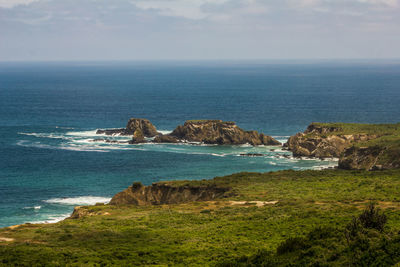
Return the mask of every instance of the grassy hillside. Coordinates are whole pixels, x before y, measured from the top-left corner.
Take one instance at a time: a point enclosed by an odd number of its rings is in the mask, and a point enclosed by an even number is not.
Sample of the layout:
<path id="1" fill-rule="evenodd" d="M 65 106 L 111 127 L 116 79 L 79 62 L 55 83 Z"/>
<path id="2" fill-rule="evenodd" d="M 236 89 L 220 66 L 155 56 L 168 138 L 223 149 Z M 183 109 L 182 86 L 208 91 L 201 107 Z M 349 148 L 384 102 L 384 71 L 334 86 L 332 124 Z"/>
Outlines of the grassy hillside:
<path id="1" fill-rule="evenodd" d="M 328 128 L 334 128 L 337 130 L 329 134 L 341 135 L 360 134 L 390 135 L 400 135 L 400 123 L 394 124 L 370 124 L 348 123 L 313 123 L 313 125 Z"/>
<path id="2" fill-rule="evenodd" d="M 177 185 L 188 184 L 214 184 L 232 187 L 234 196 L 216 201 L 142 207 L 105 205 L 86 207 L 88 215 L 78 219 L 69 219 L 56 224 L 40 225 L 25 225 L 17 227 L 0 229 L 0 265 L 86 265 L 98 266 L 111 264 L 128 265 L 186 265 L 211 266 L 220 264 L 229 266 L 253 264 L 257 265 L 257 259 L 278 260 L 286 263 L 307 252 L 305 248 L 316 247 L 313 236 L 315 229 L 331 229 L 327 239 L 317 242 L 337 244 L 339 248 L 322 246 L 320 254 L 324 255 L 346 246 L 342 233 L 354 216 L 358 216 L 371 200 L 386 213 L 388 223 L 384 226 L 392 232 L 399 232 L 400 225 L 400 170 L 376 172 L 325 170 L 323 171 L 283 171 L 271 173 L 241 173 L 209 180 L 172 182 Z M 276 254 L 277 248 L 290 254 Z M 327 230 L 317 230 L 322 233 Z"/>

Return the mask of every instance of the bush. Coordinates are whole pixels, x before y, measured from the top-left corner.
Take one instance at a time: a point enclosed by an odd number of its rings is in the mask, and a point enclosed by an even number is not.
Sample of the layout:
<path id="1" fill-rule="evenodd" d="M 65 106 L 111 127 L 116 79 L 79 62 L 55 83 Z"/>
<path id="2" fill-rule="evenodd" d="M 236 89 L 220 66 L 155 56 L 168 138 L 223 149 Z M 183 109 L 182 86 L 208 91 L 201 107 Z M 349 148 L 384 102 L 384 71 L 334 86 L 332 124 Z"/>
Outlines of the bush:
<path id="1" fill-rule="evenodd" d="M 364 228 L 375 229 L 381 232 L 384 230 L 384 227 L 387 221 L 387 218 L 385 214 L 381 213 L 379 208 L 375 208 L 375 205 L 371 202 L 365 211 L 358 217 L 358 219 Z"/>
<path id="2" fill-rule="evenodd" d="M 144 186 L 143 185 L 141 182 L 134 182 L 132 185 L 132 189 L 135 190 L 140 188 Z"/>
<path id="3" fill-rule="evenodd" d="M 299 250 L 305 249 L 309 247 L 309 246 L 304 238 L 300 237 L 293 237 L 288 239 L 279 245 L 277 249 L 277 254 L 280 255 L 287 253 L 293 252 Z"/>

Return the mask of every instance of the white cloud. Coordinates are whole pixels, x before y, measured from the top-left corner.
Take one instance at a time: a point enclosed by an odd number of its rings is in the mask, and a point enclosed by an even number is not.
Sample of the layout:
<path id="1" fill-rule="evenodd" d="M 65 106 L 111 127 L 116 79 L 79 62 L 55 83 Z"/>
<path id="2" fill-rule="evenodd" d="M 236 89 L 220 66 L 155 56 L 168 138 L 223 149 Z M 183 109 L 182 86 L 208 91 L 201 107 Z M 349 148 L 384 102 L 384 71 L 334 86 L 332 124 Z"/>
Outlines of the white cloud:
<path id="1" fill-rule="evenodd" d="M 26 5 L 36 1 L 39 1 L 37 0 L 0 0 L 0 7 L 5 8 L 12 8 L 19 5 Z"/>
<path id="2" fill-rule="evenodd" d="M 202 7 L 207 4 L 223 4 L 229 2 L 229 0 L 189 0 L 191 1 L 183 0 L 134 0 L 133 3 L 138 7 L 142 9 L 153 9 L 158 11 L 162 15 L 171 16 L 182 17 L 190 19 L 202 19 L 208 16 L 208 13 L 203 10 Z"/>

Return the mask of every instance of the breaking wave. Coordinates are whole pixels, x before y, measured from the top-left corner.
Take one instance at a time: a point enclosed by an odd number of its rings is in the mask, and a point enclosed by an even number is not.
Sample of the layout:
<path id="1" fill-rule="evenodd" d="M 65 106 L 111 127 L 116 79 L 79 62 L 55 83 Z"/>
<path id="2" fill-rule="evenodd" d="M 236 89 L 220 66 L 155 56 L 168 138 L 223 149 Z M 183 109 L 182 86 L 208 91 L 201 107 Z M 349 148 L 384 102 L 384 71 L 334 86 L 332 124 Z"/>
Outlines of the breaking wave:
<path id="1" fill-rule="evenodd" d="M 112 199 L 110 198 L 105 197 L 87 196 L 80 196 L 80 197 L 60 198 L 54 198 L 46 200 L 43 201 L 43 202 L 51 204 L 72 205 L 94 205 L 97 203 L 102 203 L 106 204 Z"/>

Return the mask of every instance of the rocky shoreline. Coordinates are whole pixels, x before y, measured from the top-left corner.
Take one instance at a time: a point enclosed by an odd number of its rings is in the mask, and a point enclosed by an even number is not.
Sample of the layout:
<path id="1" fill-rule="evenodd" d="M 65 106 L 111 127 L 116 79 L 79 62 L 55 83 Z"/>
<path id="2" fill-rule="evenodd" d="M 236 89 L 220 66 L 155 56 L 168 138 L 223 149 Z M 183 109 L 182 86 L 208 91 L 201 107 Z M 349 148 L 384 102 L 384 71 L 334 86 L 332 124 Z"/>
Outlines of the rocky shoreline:
<path id="1" fill-rule="evenodd" d="M 294 157 L 303 157 L 324 159 L 333 158 L 339 159 L 338 169 L 374 170 L 400 168 L 400 124 L 360 124 L 338 123 L 311 123 L 304 132 L 292 135 L 282 148 L 292 152 Z M 126 141 L 113 140 L 105 138 L 97 138 L 92 141 L 103 141 L 109 143 L 127 143 L 131 144 L 154 143 L 168 143 L 175 144 L 180 143 L 226 145 L 239 145 L 248 144 L 254 146 L 264 145 L 269 146 L 282 146 L 280 142 L 270 136 L 254 131 L 246 131 L 237 126 L 235 122 L 228 122 L 220 120 L 190 120 L 178 126 L 170 134 L 163 134 L 157 131 L 156 127 L 147 119 L 131 118 L 128 122 L 126 128 L 115 129 L 97 130 L 97 134 L 110 135 L 132 136 L 132 140 Z M 240 156 L 255 157 L 264 155 L 262 154 L 240 154 Z"/>
<path id="2" fill-rule="evenodd" d="M 400 132 L 400 124 L 384 125 L 343 124 L 335 124 L 311 123 L 303 133 L 299 133 L 290 137 L 283 147 L 292 152 L 295 157 L 311 157 L 323 159 L 328 158 L 339 158 L 339 163 L 338 168 L 342 169 L 363 170 L 378 170 L 400 168 L 400 139 L 398 135 Z"/>

